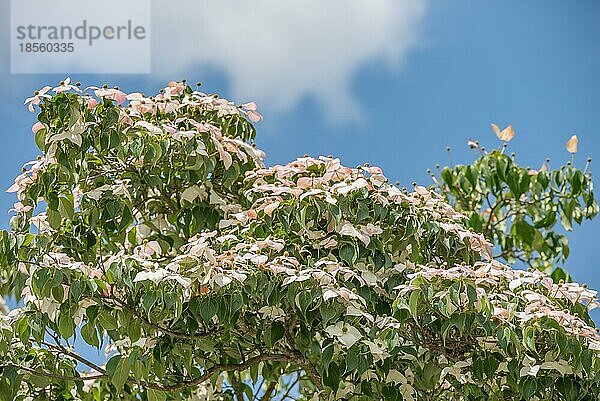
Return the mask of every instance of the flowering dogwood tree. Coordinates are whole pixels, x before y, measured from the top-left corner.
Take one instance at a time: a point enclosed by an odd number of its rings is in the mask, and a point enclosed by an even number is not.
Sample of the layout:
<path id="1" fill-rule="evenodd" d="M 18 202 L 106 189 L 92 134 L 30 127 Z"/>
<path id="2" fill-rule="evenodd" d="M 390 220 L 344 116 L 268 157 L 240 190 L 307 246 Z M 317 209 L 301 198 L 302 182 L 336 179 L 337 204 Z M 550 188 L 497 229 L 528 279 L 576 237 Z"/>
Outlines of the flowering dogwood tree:
<path id="1" fill-rule="evenodd" d="M 256 132 L 251 123 L 261 120 L 254 103 L 237 105 L 219 97 L 195 91 L 183 82 L 173 82 L 153 98 L 105 87 L 82 90 L 65 79 L 57 88 L 43 88 L 27 101 L 31 110 L 41 110 L 33 130 L 42 155 L 28 164 L 9 189 L 18 196 L 9 230 L 0 233 L 1 289 L 24 303 L 0 318 L 0 398 L 4 400 L 335 400 L 507 400 L 595 400 L 600 390 L 600 337 L 587 311 L 597 305 L 596 292 L 574 283 L 557 282 L 540 270 L 517 270 L 492 258 L 495 247 L 481 233 L 469 229 L 469 220 L 434 192 L 416 185 L 412 193 L 389 184 L 379 168 L 368 165 L 348 169 L 338 159 L 302 157 L 284 166 L 264 167 L 263 153 L 251 144 Z M 76 337 L 107 352 L 106 364 L 96 364 L 73 348 Z"/>

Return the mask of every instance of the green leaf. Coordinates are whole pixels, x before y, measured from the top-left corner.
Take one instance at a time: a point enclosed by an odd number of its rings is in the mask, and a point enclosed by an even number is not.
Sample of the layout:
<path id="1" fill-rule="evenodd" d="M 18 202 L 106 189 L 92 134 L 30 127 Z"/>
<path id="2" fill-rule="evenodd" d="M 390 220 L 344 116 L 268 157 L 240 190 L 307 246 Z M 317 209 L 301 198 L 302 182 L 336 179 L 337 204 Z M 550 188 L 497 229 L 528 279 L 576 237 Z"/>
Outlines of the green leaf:
<path id="1" fill-rule="evenodd" d="M 61 213 L 56 210 L 54 210 L 49 207 L 46 211 L 47 215 L 47 221 L 51 227 L 52 228 L 56 230 L 62 229 L 61 228 L 61 223 L 62 217 Z"/>
<path id="2" fill-rule="evenodd" d="M 327 303 L 323 303 L 319 308 L 321 315 L 323 328 L 328 326 L 328 322 L 336 316 L 337 312 L 335 307 L 333 306 L 328 305 Z"/>
<path id="3" fill-rule="evenodd" d="M 520 180 L 519 173 L 516 169 L 511 169 L 508 174 L 507 181 L 507 183 L 515 198 L 515 200 L 519 198 L 522 192 L 521 193 Z"/>
<path id="4" fill-rule="evenodd" d="M 90 305 L 86 310 L 86 314 L 88 322 L 94 322 L 96 318 L 100 312 L 100 306 L 98 305 Z"/>
<path id="5" fill-rule="evenodd" d="M 480 355 L 475 355 L 473 358 L 472 370 L 474 378 L 481 380 L 483 379 L 484 369 L 484 365 L 483 360 Z"/>
<path id="6" fill-rule="evenodd" d="M 15 328 L 19 338 L 20 339 L 22 343 L 27 344 L 29 341 L 31 333 L 31 329 L 28 322 L 27 316 L 24 316 L 18 320 L 16 325 Z"/>
<path id="7" fill-rule="evenodd" d="M 521 176 L 520 182 L 519 185 L 519 190 L 520 194 L 526 193 L 528 191 L 530 183 L 531 177 L 527 172 L 524 172 Z"/>
<path id="8" fill-rule="evenodd" d="M 466 290 L 469 301 L 471 307 L 472 306 L 476 303 L 477 299 L 477 291 L 475 287 L 471 285 L 467 285 Z"/>
<path id="9" fill-rule="evenodd" d="M 236 312 L 241 309 L 244 303 L 243 295 L 241 293 L 237 292 L 233 294 L 232 294 L 230 306 L 231 313 L 232 315 Z"/>
<path id="10" fill-rule="evenodd" d="M 484 364 L 484 372 L 489 379 L 492 379 L 499 365 L 499 362 L 492 354 L 485 359 Z"/>
<path id="11" fill-rule="evenodd" d="M 537 350 L 536 349 L 535 340 L 536 329 L 532 326 L 528 326 L 523 329 L 523 341 L 526 347 L 533 351 Z"/>
<path id="12" fill-rule="evenodd" d="M 476 213 L 472 213 L 470 218 L 469 221 L 469 226 L 474 230 L 477 232 L 482 232 L 483 230 L 483 225 L 484 221 L 480 214 Z"/>
<path id="13" fill-rule="evenodd" d="M 536 393 L 537 389 L 537 384 L 534 378 L 526 378 L 521 381 L 521 382 L 519 386 L 519 391 L 520 389 L 521 394 L 525 400 L 529 400 Z"/>
<path id="14" fill-rule="evenodd" d="M 556 220 L 556 213 L 553 211 L 549 211 L 544 217 L 535 223 L 535 228 L 546 228 L 551 227 L 555 224 Z"/>
<path id="15" fill-rule="evenodd" d="M 334 362 L 331 362 L 326 373 L 323 377 L 323 384 L 328 387 L 335 391 L 339 388 L 340 380 L 340 373 L 338 365 Z"/>
<path id="16" fill-rule="evenodd" d="M 264 339 L 265 343 L 268 348 L 272 349 L 277 341 L 281 340 L 284 336 L 285 330 L 284 326 L 281 322 L 277 321 L 268 326 L 264 333 Z"/>
<path id="17" fill-rule="evenodd" d="M 129 321 L 127 327 L 127 332 L 129 336 L 132 343 L 138 341 L 141 335 L 141 323 L 140 319 L 134 318 Z"/>
<path id="18" fill-rule="evenodd" d="M 306 315 L 306 312 L 313 300 L 313 297 L 310 291 L 302 291 L 296 295 L 296 297 L 295 301 L 296 305 L 300 310 L 303 315 Z"/>
<path id="19" fill-rule="evenodd" d="M 150 388 L 147 391 L 147 395 L 148 401 L 165 401 L 167 397 L 166 393 L 162 391 Z"/>
<path id="20" fill-rule="evenodd" d="M 34 273 L 32 279 L 33 289 L 35 293 L 43 295 L 46 284 L 50 278 L 49 270 L 45 269 L 37 269 Z"/>
<path id="21" fill-rule="evenodd" d="M 207 324 L 209 324 L 215 315 L 217 311 L 217 305 L 215 301 L 211 298 L 204 298 L 200 300 L 200 314 L 203 320 Z"/>
<path id="22" fill-rule="evenodd" d="M 415 320 L 417 319 L 419 302 L 421 293 L 420 290 L 416 290 L 411 293 L 409 300 L 409 310 L 411 314 Z"/>
<path id="23" fill-rule="evenodd" d="M 157 300 L 157 295 L 153 292 L 146 292 L 142 297 L 142 307 L 148 317 L 150 314 L 150 312 Z"/>
<path id="24" fill-rule="evenodd" d="M 560 282 L 562 280 L 565 282 L 570 282 L 571 278 L 569 274 L 563 269 L 559 267 L 556 267 L 552 272 L 551 276 L 552 280 L 556 283 Z"/>
<path id="25" fill-rule="evenodd" d="M 508 348 L 510 344 L 511 338 L 511 332 L 510 328 L 506 327 L 503 327 L 505 328 L 500 327 L 497 332 L 497 336 L 500 346 L 506 351 L 508 351 Z"/>
<path id="26" fill-rule="evenodd" d="M 322 351 L 321 360 L 322 365 L 325 372 L 328 370 L 330 364 L 333 357 L 334 347 L 334 346 L 331 342 L 329 345 L 324 347 Z"/>
<path id="27" fill-rule="evenodd" d="M 572 231 L 573 209 L 574 203 L 567 200 L 564 200 L 559 203 L 561 207 L 561 223 L 566 231 Z"/>
<path id="28" fill-rule="evenodd" d="M 100 345 L 96 329 L 93 323 L 88 323 L 84 325 L 83 325 L 81 329 L 81 334 L 83 338 L 88 344 L 93 346 L 97 348 L 99 348 Z"/>
<path id="29" fill-rule="evenodd" d="M 105 311 L 104 311 L 100 313 L 98 317 L 98 321 L 100 325 L 103 329 L 110 330 L 114 330 L 118 328 L 118 326 L 116 318 L 109 313 Z"/>
<path id="30" fill-rule="evenodd" d="M 572 187 L 572 194 L 575 196 L 579 195 L 581 191 L 582 183 L 584 179 L 582 172 L 578 170 L 576 170 L 572 176 L 570 180 Z"/>
<path id="31" fill-rule="evenodd" d="M 439 377 L 442 369 L 435 363 L 429 361 L 423 368 L 420 375 L 415 377 L 415 382 L 421 387 L 428 390 L 435 388 L 439 381 Z"/>
<path id="32" fill-rule="evenodd" d="M 445 183 L 452 188 L 453 188 L 453 177 L 452 170 L 449 168 L 447 167 L 442 170 L 441 175 L 442 178 Z"/>
<path id="33" fill-rule="evenodd" d="M 129 377 L 130 370 L 128 365 L 128 361 L 125 359 L 120 359 L 116 366 L 114 371 L 110 378 L 111 383 L 114 385 L 117 390 L 121 390 L 127 381 Z"/>
<path id="34" fill-rule="evenodd" d="M 358 350 L 356 346 L 351 347 L 347 352 L 345 364 L 346 365 L 344 374 L 345 373 L 346 374 L 353 371 L 358 368 L 359 364 L 360 356 Z"/>
<path id="35" fill-rule="evenodd" d="M 74 323 L 73 319 L 71 315 L 66 313 L 60 313 L 58 321 L 58 325 L 59 331 L 61 335 L 64 339 L 68 339 L 73 336 L 74 332 Z"/>
<path id="36" fill-rule="evenodd" d="M 60 213 L 62 217 L 65 217 L 69 219 L 72 219 L 74 214 L 74 207 L 73 200 L 64 197 L 60 197 L 62 198 L 59 198 L 58 208 L 58 212 Z"/>
<path id="37" fill-rule="evenodd" d="M 339 255 L 342 260 L 346 262 L 349 266 L 353 266 L 357 258 L 357 256 L 354 245 L 352 244 L 345 244 L 340 248 L 339 253 Z"/>
<path id="38" fill-rule="evenodd" d="M 524 220 L 519 220 L 515 222 L 516 233 L 524 243 L 530 246 L 532 245 L 534 240 L 535 234 L 535 229 L 528 223 Z"/>
<path id="39" fill-rule="evenodd" d="M 39 130 L 35 133 L 35 143 L 41 151 L 45 150 L 45 141 L 47 130 L 44 128 Z"/>
<path id="40" fill-rule="evenodd" d="M 452 327 L 456 327 L 460 334 L 464 329 L 466 319 L 466 315 L 463 313 L 455 313 L 447 320 L 442 324 L 442 330 L 441 328 L 443 342 L 445 343 L 448 333 Z"/>
<path id="41" fill-rule="evenodd" d="M 556 382 L 556 387 L 563 396 L 565 401 L 569 401 L 576 400 L 579 392 L 577 387 L 576 382 L 567 377 L 560 377 Z"/>

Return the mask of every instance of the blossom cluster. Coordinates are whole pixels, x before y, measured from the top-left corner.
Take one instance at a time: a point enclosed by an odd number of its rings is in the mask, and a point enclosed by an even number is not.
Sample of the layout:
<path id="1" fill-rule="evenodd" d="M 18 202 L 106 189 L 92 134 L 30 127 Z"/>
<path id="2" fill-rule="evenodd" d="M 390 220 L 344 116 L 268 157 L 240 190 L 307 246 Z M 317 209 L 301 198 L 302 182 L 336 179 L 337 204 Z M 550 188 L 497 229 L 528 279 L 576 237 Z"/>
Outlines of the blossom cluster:
<path id="1" fill-rule="evenodd" d="M 286 165 L 279 165 L 253 171 L 247 173 L 246 180 L 252 184 L 246 196 L 255 196 L 253 211 L 257 212 L 262 211 L 269 216 L 282 204 L 286 196 L 302 200 L 309 197 L 316 197 L 335 205 L 338 197 L 343 198 L 354 192 L 364 190 L 370 199 L 386 207 L 405 204 L 417 207 L 421 211 L 429 214 L 432 221 L 439 221 L 439 225 L 444 231 L 457 235 L 461 241 L 465 239 L 469 242 L 471 249 L 485 258 L 491 258 L 491 244 L 480 234 L 467 229 L 458 222 L 464 221 L 464 215 L 457 212 L 437 194 L 421 186 L 415 186 L 413 193 L 408 193 L 390 184 L 380 168 L 368 165 L 353 169 L 341 165 L 339 158 L 321 157 L 317 158 L 307 157 L 300 158 Z M 347 222 L 338 228 L 338 233 L 358 238 L 368 246 L 370 236 L 382 233 L 381 228 L 374 224 L 370 224 L 358 228 Z M 336 247 L 337 241 L 325 237 L 320 244 L 327 247 Z M 322 238 L 325 233 L 313 233 L 312 239 Z"/>
<path id="2" fill-rule="evenodd" d="M 595 327 L 592 327 L 581 318 L 568 311 L 565 306 L 581 303 L 589 310 L 597 308 L 600 304 L 597 296 L 598 292 L 576 283 L 556 283 L 547 275 L 539 271 L 516 270 L 495 260 L 487 262 L 479 262 L 471 266 L 462 265 L 446 268 L 419 266 L 414 273 L 408 275 L 409 281 L 397 288 L 401 294 L 410 293 L 415 287 L 414 283 L 421 277 L 429 281 L 438 280 L 457 281 L 464 279 L 472 280 L 477 287 L 478 297 L 490 300 L 493 306 L 492 316 L 499 321 L 506 322 L 513 322 L 519 325 L 523 325 L 530 321 L 545 317 L 555 320 L 569 333 L 574 336 L 586 338 L 590 349 L 600 350 L 600 335 Z M 517 306 L 519 300 L 522 306 Z"/>

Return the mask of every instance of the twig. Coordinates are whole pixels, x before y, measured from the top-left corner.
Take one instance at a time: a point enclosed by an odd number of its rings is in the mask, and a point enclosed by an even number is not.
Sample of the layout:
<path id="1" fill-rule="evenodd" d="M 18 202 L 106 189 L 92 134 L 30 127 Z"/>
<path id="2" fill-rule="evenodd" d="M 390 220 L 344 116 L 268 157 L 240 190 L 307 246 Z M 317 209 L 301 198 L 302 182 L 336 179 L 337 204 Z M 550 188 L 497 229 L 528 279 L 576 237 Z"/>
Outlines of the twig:
<path id="1" fill-rule="evenodd" d="M 262 361 L 294 362 L 294 359 L 288 355 L 280 354 L 261 354 L 252 358 L 251 358 L 240 364 L 230 364 L 216 365 L 208 369 L 200 376 L 192 380 L 185 381 L 169 386 L 163 386 L 161 390 L 172 391 L 177 391 L 189 387 L 198 385 L 210 379 L 214 374 L 226 371 L 241 371 L 245 370 L 253 365 Z"/>
<path id="2" fill-rule="evenodd" d="M 55 379 L 60 380 L 71 381 L 75 381 L 94 380 L 109 377 L 105 374 L 101 374 L 88 376 L 67 376 L 45 372 L 41 372 L 27 367 L 21 366 L 14 364 L 10 363 L 8 364 L 0 365 L 0 367 L 12 367 L 16 369 L 23 370 L 27 372 L 36 376 L 46 377 Z"/>
<path id="3" fill-rule="evenodd" d="M 276 382 L 270 382 L 265 392 L 261 398 L 260 397 L 260 401 L 267 401 L 271 399 L 271 395 L 276 386 Z"/>

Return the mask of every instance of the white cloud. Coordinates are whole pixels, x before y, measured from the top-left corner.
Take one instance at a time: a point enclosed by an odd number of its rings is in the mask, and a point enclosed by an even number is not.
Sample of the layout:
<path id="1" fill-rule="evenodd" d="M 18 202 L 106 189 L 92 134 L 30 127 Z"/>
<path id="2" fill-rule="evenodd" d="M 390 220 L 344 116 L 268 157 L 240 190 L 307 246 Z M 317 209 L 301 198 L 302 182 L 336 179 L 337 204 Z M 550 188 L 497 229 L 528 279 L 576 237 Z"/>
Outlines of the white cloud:
<path id="1" fill-rule="evenodd" d="M 367 63 L 378 62 L 389 68 L 398 68 L 406 58 L 409 51 L 420 43 L 419 30 L 426 11 L 428 0 L 152 0 L 152 76 L 139 76 L 145 86 L 160 87 L 166 81 L 186 77 L 191 81 L 204 79 L 207 72 L 216 69 L 224 73 L 230 86 L 232 99 L 240 102 L 254 100 L 259 104 L 260 110 L 268 116 L 281 111 L 290 111 L 301 100 L 307 97 L 314 98 L 329 120 L 359 119 L 361 107 L 366 101 L 352 95 L 351 88 L 356 71 Z M 18 94 L 24 88 L 33 90 L 40 80 L 40 75 L 21 75 L 15 80 L 3 66 L 0 70 L 0 82 Z M 8 36 L 0 36 L 0 55 L 8 56 Z M 8 12 L 0 13 L 0 19 L 9 25 Z M 74 81 L 81 78 L 65 70 L 65 75 L 73 75 Z M 0 9 L 8 11 L 8 1 Z M 86 80 L 85 84 L 97 84 Z M 112 84 L 123 84 L 109 80 Z"/>
<path id="2" fill-rule="evenodd" d="M 368 62 L 377 61 L 392 67 L 399 66 L 411 48 L 418 44 L 420 24 L 427 8 L 424 0 L 198 0 L 155 0 L 152 9 L 153 76 L 175 79 L 184 76 L 194 79 L 201 78 L 204 68 L 216 68 L 226 73 L 235 101 L 255 100 L 266 112 L 288 110 L 304 97 L 313 96 L 329 119 L 359 118 L 361 101 L 352 97 L 350 89 L 354 72 Z"/>

